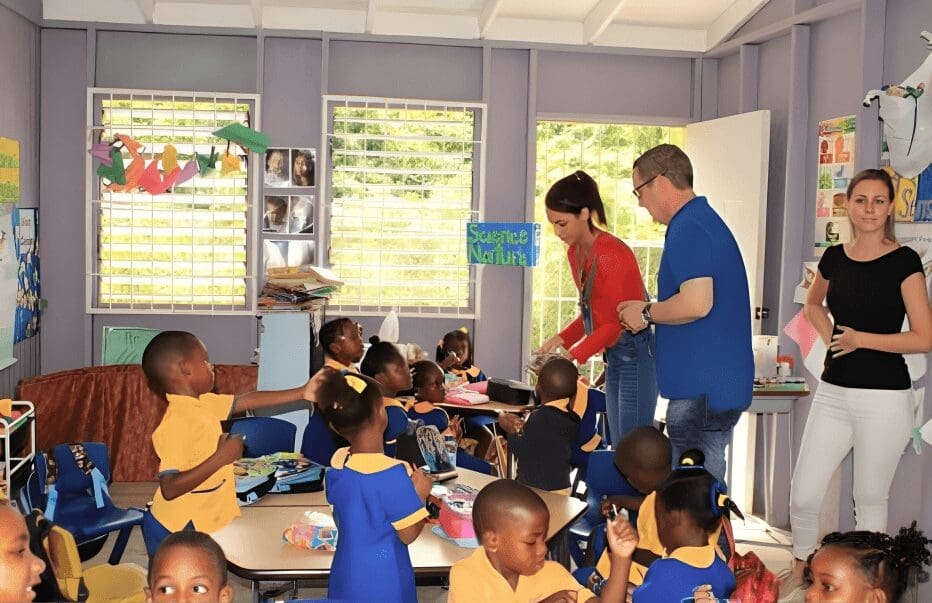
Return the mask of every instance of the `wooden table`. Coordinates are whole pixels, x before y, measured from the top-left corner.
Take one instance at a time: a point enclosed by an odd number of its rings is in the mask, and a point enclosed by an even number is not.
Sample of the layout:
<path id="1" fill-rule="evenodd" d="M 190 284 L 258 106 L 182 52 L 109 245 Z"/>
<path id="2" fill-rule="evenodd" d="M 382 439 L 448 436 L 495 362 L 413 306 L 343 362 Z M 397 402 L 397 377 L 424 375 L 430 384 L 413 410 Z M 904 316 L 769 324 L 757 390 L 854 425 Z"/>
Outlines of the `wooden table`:
<path id="1" fill-rule="evenodd" d="M 270 494 L 253 505 L 242 508 L 242 516 L 212 535 L 224 551 L 231 571 L 238 576 L 253 581 L 253 600 L 258 602 L 259 582 L 321 578 L 329 576 L 334 553 L 307 550 L 284 543 L 282 533 L 307 510 L 331 514 L 324 492 L 296 494 Z M 473 549 L 459 547 L 433 533 L 429 524 L 419 537 L 408 547 L 416 577 L 445 576 L 454 563 L 469 556 Z M 586 503 L 578 499 L 538 490 L 550 512 L 548 539 L 581 516 L 586 508 Z M 480 489 L 498 478 L 459 468 L 459 477 L 442 484 L 447 485 L 464 484 Z"/>
<path id="2" fill-rule="evenodd" d="M 534 403 L 520 406 L 501 402 L 491 401 L 486 403 L 471 405 L 462 405 L 445 403 L 437 404 L 437 406 L 441 407 L 451 413 L 458 414 L 485 414 L 516 413 L 521 413 L 535 409 Z"/>

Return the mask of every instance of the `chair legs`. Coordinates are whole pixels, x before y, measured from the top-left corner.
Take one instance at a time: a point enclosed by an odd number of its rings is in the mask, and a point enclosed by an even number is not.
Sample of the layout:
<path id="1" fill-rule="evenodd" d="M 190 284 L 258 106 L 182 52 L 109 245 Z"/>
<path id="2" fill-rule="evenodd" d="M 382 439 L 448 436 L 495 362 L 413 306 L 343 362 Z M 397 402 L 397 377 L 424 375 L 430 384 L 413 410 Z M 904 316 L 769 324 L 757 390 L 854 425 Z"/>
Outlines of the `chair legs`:
<path id="1" fill-rule="evenodd" d="M 129 526 L 120 530 L 120 531 L 109 558 L 107 562 L 111 565 L 115 565 L 119 564 L 128 542 L 133 526 Z"/>

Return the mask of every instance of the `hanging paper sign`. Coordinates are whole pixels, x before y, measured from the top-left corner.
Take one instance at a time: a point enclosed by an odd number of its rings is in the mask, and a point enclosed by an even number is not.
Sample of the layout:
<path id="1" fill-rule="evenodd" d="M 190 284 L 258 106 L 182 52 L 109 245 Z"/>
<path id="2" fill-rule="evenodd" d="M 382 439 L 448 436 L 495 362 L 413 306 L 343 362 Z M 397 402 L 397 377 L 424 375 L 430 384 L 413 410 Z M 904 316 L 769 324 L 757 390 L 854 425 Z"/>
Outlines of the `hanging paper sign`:
<path id="1" fill-rule="evenodd" d="M 537 265 L 540 252 L 540 225 L 536 223 L 474 222 L 468 222 L 467 227 L 467 256 L 470 264 L 484 264 L 531 267 Z"/>
<path id="2" fill-rule="evenodd" d="M 854 176 L 855 116 L 848 116 L 823 121 L 819 123 L 819 163 L 815 227 L 815 255 L 821 256 L 825 248 L 851 240 L 851 230 L 845 207 L 846 189 L 850 180 Z"/>

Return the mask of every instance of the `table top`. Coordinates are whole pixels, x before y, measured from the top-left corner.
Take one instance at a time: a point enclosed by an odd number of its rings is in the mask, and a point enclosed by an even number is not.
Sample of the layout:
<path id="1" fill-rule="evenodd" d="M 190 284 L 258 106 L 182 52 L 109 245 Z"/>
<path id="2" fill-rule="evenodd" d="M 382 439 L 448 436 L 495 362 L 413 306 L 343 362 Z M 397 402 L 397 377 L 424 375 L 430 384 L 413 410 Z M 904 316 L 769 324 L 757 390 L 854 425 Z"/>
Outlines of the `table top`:
<path id="1" fill-rule="evenodd" d="M 810 391 L 807 384 L 803 383 L 780 383 L 768 384 L 761 386 L 755 386 L 753 392 L 753 397 L 804 397 L 809 395 Z"/>
<path id="2" fill-rule="evenodd" d="M 223 549 L 232 573 L 244 578 L 255 580 L 263 579 L 284 580 L 328 576 L 333 558 L 332 552 L 306 550 L 286 543 L 282 540 L 282 533 L 306 511 L 315 511 L 331 515 L 330 507 L 326 505 L 324 492 L 317 493 L 268 495 L 253 505 L 242 508 L 242 515 L 227 526 L 211 535 Z M 408 547 L 415 575 L 445 575 L 454 563 L 471 555 L 474 549 L 460 547 L 438 536 L 431 531 L 431 525 L 427 525 L 419 537 Z M 577 499 L 537 489 L 551 513 L 548 538 L 571 523 L 585 511 L 586 503 Z M 443 485 L 465 484 L 480 489 L 497 478 L 458 468 L 459 477 Z"/>
<path id="3" fill-rule="evenodd" d="M 503 412 L 510 413 L 521 413 L 527 411 L 533 410 L 535 407 L 533 403 L 521 406 L 494 401 L 472 405 L 462 405 L 445 403 L 437 404 L 437 406 L 441 407 L 454 414 L 498 414 Z"/>

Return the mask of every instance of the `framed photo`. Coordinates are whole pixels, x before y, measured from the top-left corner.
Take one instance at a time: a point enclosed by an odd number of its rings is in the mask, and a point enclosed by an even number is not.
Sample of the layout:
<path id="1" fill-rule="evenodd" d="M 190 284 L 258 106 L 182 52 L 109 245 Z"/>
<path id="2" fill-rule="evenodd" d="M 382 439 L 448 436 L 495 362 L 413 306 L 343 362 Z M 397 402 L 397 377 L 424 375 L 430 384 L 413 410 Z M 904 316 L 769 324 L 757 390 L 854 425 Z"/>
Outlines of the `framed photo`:
<path id="1" fill-rule="evenodd" d="M 316 149 L 310 148 L 293 148 L 291 151 L 291 181 L 290 186 L 295 187 L 313 187 L 316 183 Z"/>
<path id="2" fill-rule="evenodd" d="M 290 150 L 286 148 L 269 148 L 266 152 L 266 158 L 264 176 L 264 185 L 271 187 L 285 187 L 290 186 L 291 170 Z"/>
<path id="3" fill-rule="evenodd" d="M 311 195 L 304 196 L 291 196 L 288 211 L 288 228 L 287 232 L 291 234 L 314 234 L 315 201 L 315 197 Z"/>
<path id="4" fill-rule="evenodd" d="M 264 273 L 269 268 L 293 267 L 315 263 L 315 242 L 308 240 L 264 240 Z"/>
<path id="5" fill-rule="evenodd" d="M 288 232 L 289 220 L 289 197 L 285 196 L 274 196 L 268 195 L 264 197 L 264 207 L 262 228 L 263 232 Z"/>

